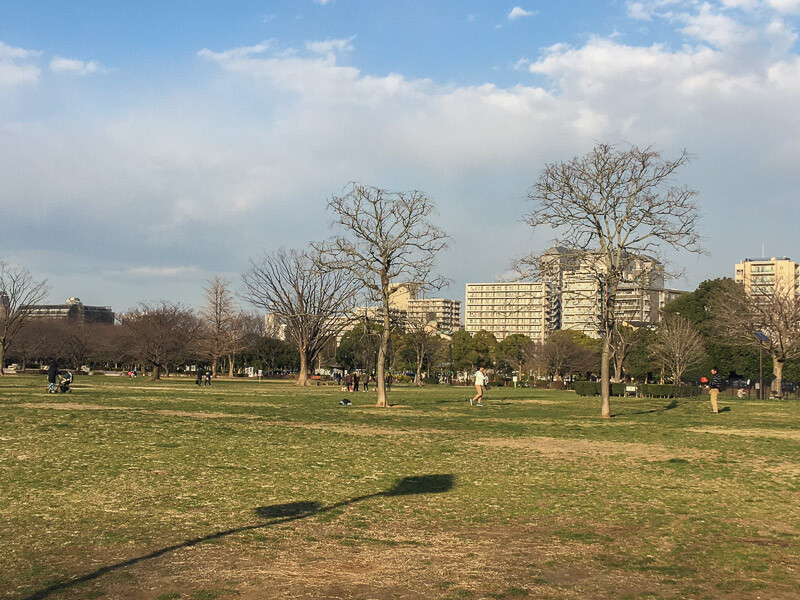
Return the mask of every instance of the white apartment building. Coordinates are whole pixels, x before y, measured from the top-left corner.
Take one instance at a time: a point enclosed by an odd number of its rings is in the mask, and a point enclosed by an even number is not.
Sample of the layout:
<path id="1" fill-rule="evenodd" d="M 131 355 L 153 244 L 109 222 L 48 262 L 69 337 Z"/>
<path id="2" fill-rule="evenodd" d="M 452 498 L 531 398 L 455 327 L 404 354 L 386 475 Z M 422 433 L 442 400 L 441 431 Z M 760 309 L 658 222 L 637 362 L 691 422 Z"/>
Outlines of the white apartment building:
<path id="1" fill-rule="evenodd" d="M 748 294 L 763 295 L 772 295 L 778 292 L 796 296 L 800 296 L 800 265 L 787 257 L 773 258 L 746 258 L 735 265 L 735 281 L 744 285 Z"/>
<path id="2" fill-rule="evenodd" d="M 558 261 L 559 269 L 553 271 L 551 276 L 556 283 L 560 298 L 560 328 L 578 330 L 591 337 L 599 337 L 602 332 L 604 290 L 600 289 L 603 266 L 585 258 L 579 261 Z M 618 287 L 614 304 L 616 320 L 637 325 L 648 325 L 657 323 L 660 319 L 660 310 L 667 302 L 681 294 L 679 290 L 664 290 L 663 266 L 652 258 L 636 258 L 630 262 Z"/>
<path id="3" fill-rule="evenodd" d="M 520 334 L 528 336 L 533 340 L 543 342 L 558 323 L 557 306 L 553 304 L 553 296 L 549 291 L 549 285 L 541 282 L 498 282 L 496 283 L 470 283 L 466 285 L 465 320 L 465 328 L 471 335 L 482 330 L 491 332 L 499 341 L 512 334 Z"/>
<path id="4" fill-rule="evenodd" d="M 461 301 L 439 298 L 422 298 L 420 299 L 409 299 L 407 303 L 406 318 L 411 322 L 426 324 L 435 324 L 436 329 L 443 331 L 455 331 L 461 327 Z"/>

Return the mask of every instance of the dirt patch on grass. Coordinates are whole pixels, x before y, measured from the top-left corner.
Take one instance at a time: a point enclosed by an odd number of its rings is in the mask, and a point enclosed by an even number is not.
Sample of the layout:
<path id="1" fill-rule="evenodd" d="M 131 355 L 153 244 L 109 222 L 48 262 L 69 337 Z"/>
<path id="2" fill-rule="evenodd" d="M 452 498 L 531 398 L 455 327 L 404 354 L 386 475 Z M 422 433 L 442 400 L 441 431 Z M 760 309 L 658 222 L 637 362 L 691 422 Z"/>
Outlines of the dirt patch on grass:
<path id="1" fill-rule="evenodd" d="M 640 443 L 599 441 L 544 437 L 537 436 L 521 438 L 485 438 L 477 440 L 471 443 L 483 446 L 509 448 L 534 451 L 550 458 L 566 458 L 590 455 L 604 457 L 611 455 L 623 455 L 633 459 L 656 460 L 667 460 L 672 458 L 699 459 L 708 459 L 717 453 L 710 451 L 702 451 L 683 448 L 672 449 L 663 446 Z"/>
<path id="2" fill-rule="evenodd" d="M 695 428 L 689 428 L 686 430 L 698 433 L 708 433 L 722 435 L 730 435 L 746 437 L 760 437 L 793 440 L 800 440 L 800 431 L 775 430 L 771 429 L 758 429 L 754 428 L 748 429 L 741 429 L 721 427 L 697 427 Z"/>
<path id="3" fill-rule="evenodd" d="M 60 410 L 85 410 L 89 411 L 106 410 L 141 410 L 134 407 L 83 404 L 71 403 L 51 403 L 45 402 L 43 403 L 21 403 L 10 405 L 8 406 L 27 408 L 36 408 Z"/>
<path id="4" fill-rule="evenodd" d="M 270 426 L 277 425 L 292 428 L 326 431 L 351 435 L 362 436 L 398 436 L 421 435 L 440 435 L 451 434 L 452 432 L 445 430 L 440 430 L 429 428 L 423 428 L 403 429 L 369 426 L 351 425 L 340 425 L 325 423 L 302 423 L 281 421 L 279 422 L 270 422 Z"/>
<path id="5" fill-rule="evenodd" d="M 207 419 L 231 418 L 248 419 L 260 419 L 264 417 L 256 415 L 210 412 L 194 412 L 167 410 L 154 410 L 152 411 L 142 411 L 146 414 L 154 414 L 168 416 L 174 416 Z"/>

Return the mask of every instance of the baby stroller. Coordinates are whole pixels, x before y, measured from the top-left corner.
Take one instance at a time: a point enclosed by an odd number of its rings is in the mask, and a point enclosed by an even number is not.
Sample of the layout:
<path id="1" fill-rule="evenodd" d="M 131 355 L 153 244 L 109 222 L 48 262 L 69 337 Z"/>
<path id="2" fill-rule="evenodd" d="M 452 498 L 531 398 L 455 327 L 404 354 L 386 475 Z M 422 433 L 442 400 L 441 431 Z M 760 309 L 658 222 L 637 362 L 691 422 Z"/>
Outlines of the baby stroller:
<path id="1" fill-rule="evenodd" d="M 70 385 L 73 381 L 73 377 L 72 373 L 67 371 L 60 375 L 61 379 L 58 387 L 58 391 L 62 393 L 71 393 Z"/>

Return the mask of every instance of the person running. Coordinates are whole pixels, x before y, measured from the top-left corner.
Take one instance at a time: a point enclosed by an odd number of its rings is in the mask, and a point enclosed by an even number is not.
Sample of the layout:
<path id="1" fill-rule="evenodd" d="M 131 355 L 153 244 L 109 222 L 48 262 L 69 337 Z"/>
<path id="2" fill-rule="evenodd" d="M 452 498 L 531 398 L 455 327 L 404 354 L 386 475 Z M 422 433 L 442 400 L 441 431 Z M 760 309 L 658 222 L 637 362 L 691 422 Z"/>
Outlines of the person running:
<path id="1" fill-rule="evenodd" d="M 469 400 L 471 405 L 479 406 L 483 406 L 482 401 L 484 391 L 487 380 L 484 367 L 480 367 L 476 372 L 474 376 L 475 381 L 475 385 L 477 392 L 475 396 Z"/>

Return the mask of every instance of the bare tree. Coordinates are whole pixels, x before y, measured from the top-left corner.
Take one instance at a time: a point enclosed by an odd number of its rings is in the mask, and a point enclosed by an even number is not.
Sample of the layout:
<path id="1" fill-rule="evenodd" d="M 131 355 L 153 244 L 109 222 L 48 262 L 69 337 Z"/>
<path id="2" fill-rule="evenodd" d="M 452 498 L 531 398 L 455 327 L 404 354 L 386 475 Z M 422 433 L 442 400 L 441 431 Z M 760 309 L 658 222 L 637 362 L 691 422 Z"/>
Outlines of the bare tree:
<path id="1" fill-rule="evenodd" d="M 16 336 L 29 319 L 27 307 L 40 303 L 45 297 L 48 291 L 47 281 L 37 281 L 26 268 L 11 266 L 0 260 L 0 375 L 4 374 L 5 353 Z"/>
<path id="2" fill-rule="evenodd" d="M 800 299 L 795 295 L 793 286 L 787 285 L 785 289 L 778 287 L 758 287 L 747 290 L 741 285 L 728 280 L 715 291 L 709 303 L 713 331 L 724 339 L 747 348 L 758 350 L 760 347 L 772 358 L 774 379 L 772 393 L 777 397 L 782 397 L 783 366 L 786 360 L 800 357 Z M 753 335 L 757 332 L 763 333 L 767 341 L 760 341 Z"/>
<path id="3" fill-rule="evenodd" d="M 582 345 L 576 341 L 576 336 L 583 336 L 580 333 L 568 330 L 562 330 L 552 334 L 544 344 L 534 344 L 528 347 L 527 353 L 535 367 L 557 380 L 563 380 L 571 376 L 581 374 L 595 370 L 597 365 L 597 352 Z"/>
<path id="4" fill-rule="evenodd" d="M 152 380 L 159 380 L 162 372 L 168 370 L 170 364 L 186 360 L 193 351 L 201 333 L 201 323 L 192 310 L 179 304 L 163 300 L 152 304 L 141 303 L 135 308 L 122 315 L 120 319 L 124 330 L 126 351 L 131 357 L 153 367 Z"/>
<path id="5" fill-rule="evenodd" d="M 326 345 L 340 333 L 347 324 L 352 313 L 355 295 L 355 282 L 350 273 L 342 271 L 323 271 L 317 268 L 317 260 L 309 253 L 297 250 L 280 250 L 272 253 L 266 253 L 258 260 L 251 260 L 251 269 L 242 276 L 244 287 L 243 295 L 251 304 L 262 309 L 286 327 L 286 335 L 294 341 L 298 349 L 300 358 L 300 370 L 297 386 L 308 386 L 308 371 Z"/>
<path id="6" fill-rule="evenodd" d="M 635 327 L 622 323 L 617 323 L 611 331 L 611 341 L 610 346 L 611 360 L 614 366 L 613 382 L 621 382 L 623 375 L 623 368 L 630 353 L 634 347 L 645 339 L 648 330 L 643 327 Z"/>
<path id="7" fill-rule="evenodd" d="M 428 320 L 422 316 L 410 316 L 405 321 L 405 333 L 403 337 L 406 346 L 412 353 L 414 357 L 415 371 L 414 385 L 419 386 L 423 386 L 422 373 L 425 360 L 437 346 L 436 342 L 439 337 L 435 331 L 435 327 Z"/>
<path id="8" fill-rule="evenodd" d="M 401 283 L 413 285 L 420 289 L 439 289 L 445 285 L 445 279 L 432 275 L 437 253 L 447 247 L 448 234 L 428 220 L 435 212 L 434 202 L 420 191 L 393 192 L 352 182 L 342 196 L 333 196 L 327 204 L 333 215 L 333 224 L 341 233 L 330 241 L 315 245 L 320 252 L 323 269 L 349 273 L 359 281 L 371 300 L 379 304 L 379 314 L 383 326 L 376 367 L 378 406 L 388 406 L 385 385 L 385 368 L 391 330 L 390 297 L 394 284 Z"/>
<path id="9" fill-rule="evenodd" d="M 663 159 L 655 149 L 632 147 L 622 149 L 606 144 L 599 144 L 590 153 L 567 162 L 548 164 L 527 196 L 536 204 L 525 220 L 533 227 L 544 225 L 558 229 L 560 234 L 554 243 L 568 250 L 568 262 L 583 265 L 594 274 L 599 305 L 599 330 L 603 340 L 601 360 L 601 417 L 610 418 L 610 367 L 612 332 L 617 321 L 616 300 L 620 285 L 630 278 L 633 263 L 658 265 L 661 261 L 664 247 L 700 252 L 699 237 L 696 228 L 698 216 L 694 190 L 668 185 L 678 169 L 689 162 L 690 156 L 685 150 L 674 160 Z"/>
<path id="10" fill-rule="evenodd" d="M 200 310 L 200 315 L 203 321 L 204 331 L 204 345 L 211 360 L 211 366 L 212 376 L 216 377 L 220 357 L 225 356 L 231 353 L 235 336 L 235 321 L 238 313 L 233 294 L 230 289 L 230 281 L 220 276 L 216 276 L 209 281 L 207 286 L 203 288 L 205 303 Z"/>
<path id="11" fill-rule="evenodd" d="M 663 368 L 671 373 L 674 384 L 680 385 L 683 373 L 689 368 L 702 362 L 706 355 L 703 336 L 689 320 L 677 314 L 666 315 L 657 328 L 649 349 L 650 357 L 656 365 Z"/>

